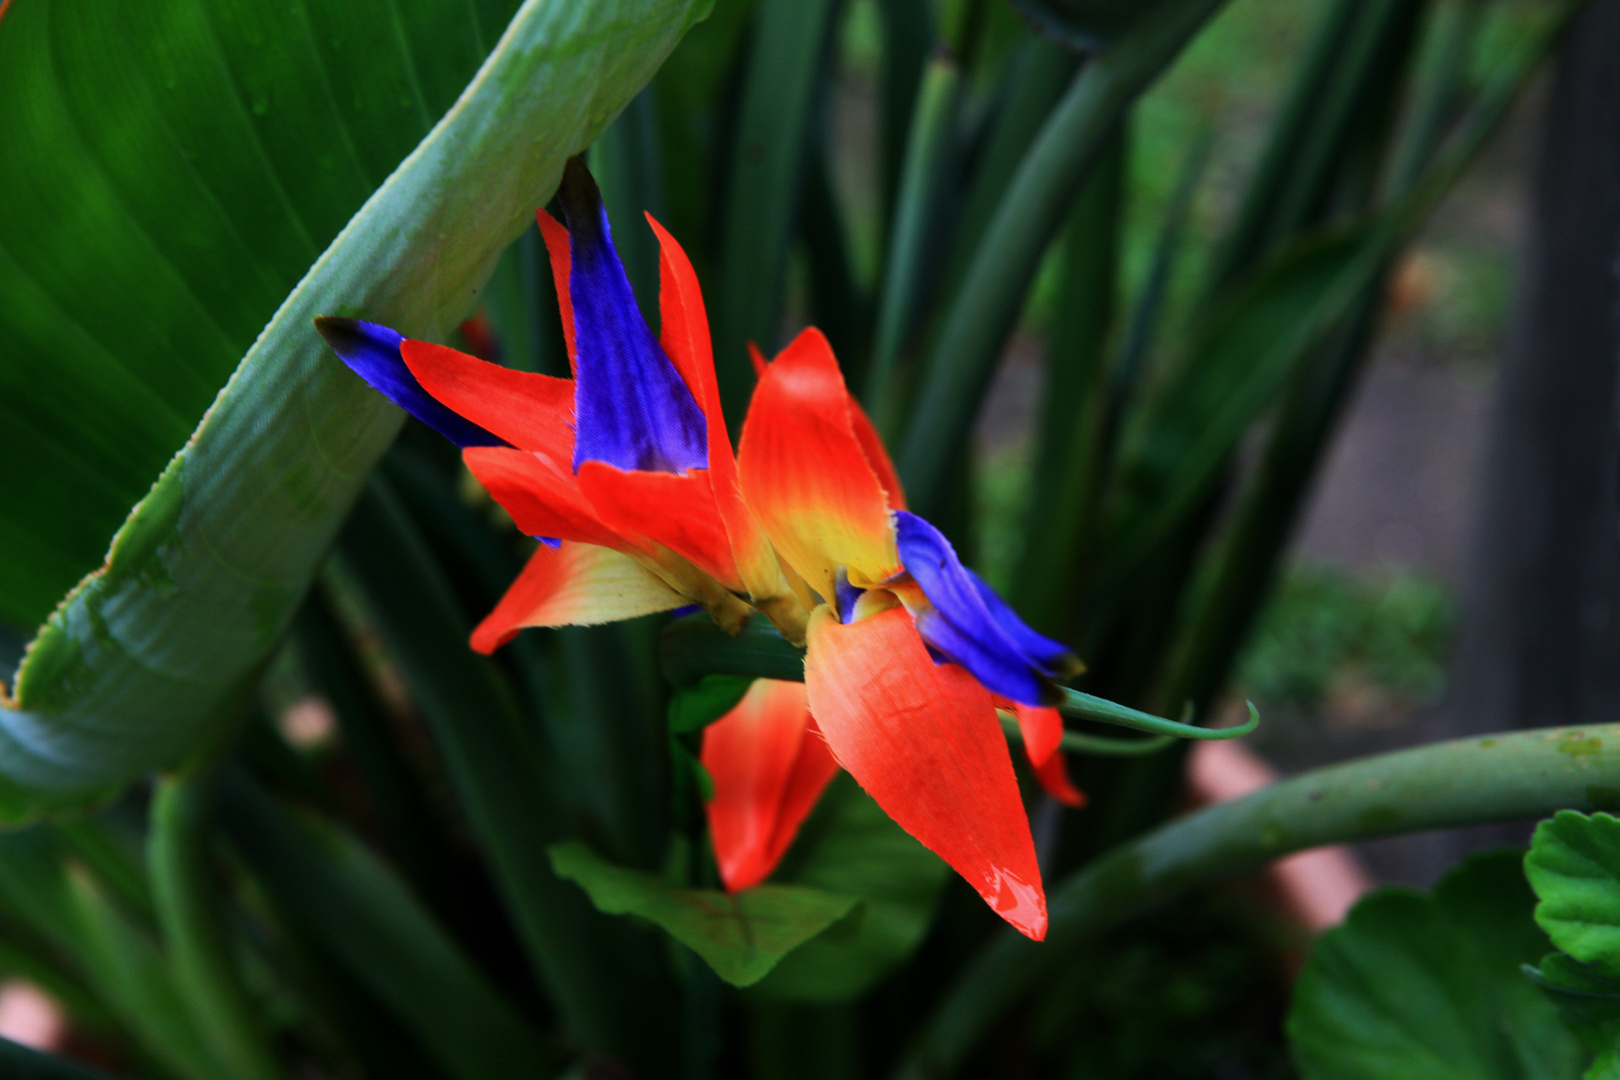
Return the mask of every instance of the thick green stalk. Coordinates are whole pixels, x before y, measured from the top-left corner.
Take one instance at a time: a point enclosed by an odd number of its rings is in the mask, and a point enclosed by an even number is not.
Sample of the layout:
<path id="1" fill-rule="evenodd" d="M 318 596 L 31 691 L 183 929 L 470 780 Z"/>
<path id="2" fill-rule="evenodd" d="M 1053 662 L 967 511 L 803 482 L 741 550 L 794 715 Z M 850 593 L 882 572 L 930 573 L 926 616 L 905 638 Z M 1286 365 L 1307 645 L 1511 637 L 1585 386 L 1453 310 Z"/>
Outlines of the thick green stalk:
<path id="1" fill-rule="evenodd" d="M 1008 930 L 962 970 L 927 1023 L 896 1076 L 909 1080 L 952 1075 L 998 1018 L 1074 952 L 1144 907 L 1303 849 L 1434 829 L 1542 817 L 1562 809 L 1613 810 L 1620 808 L 1620 724 L 1597 727 L 1542 729 L 1455 740 L 1367 758 L 1302 774 L 1242 798 L 1183 817 L 1109 853 L 1049 891 L 1050 925 L 1045 943 L 1034 943 Z"/>
<path id="2" fill-rule="evenodd" d="M 148 858 L 153 897 L 176 984 L 188 1012 L 234 1080 L 274 1080 L 283 1075 L 272 1054 L 260 1011 L 249 995 L 237 967 L 210 852 L 212 809 L 219 781 L 218 765 L 210 763 L 183 773 L 167 775 L 159 781 L 151 806 Z"/>
<path id="3" fill-rule="evenodd" d="M 975 254 L 953 306 L 935 340 L 898 465 L 912 502 L 925 516 L 943 499 L 953 454 L 972 421 L 1004 341 L 1018 315 L 1042 254 L 1075 192 L 1106 147 L 1125 110 L 1221 6 L 1221 0 L 1169 0 L 1155 18 L 1121 40 L 1081 71 L 1025 156 Z"/>

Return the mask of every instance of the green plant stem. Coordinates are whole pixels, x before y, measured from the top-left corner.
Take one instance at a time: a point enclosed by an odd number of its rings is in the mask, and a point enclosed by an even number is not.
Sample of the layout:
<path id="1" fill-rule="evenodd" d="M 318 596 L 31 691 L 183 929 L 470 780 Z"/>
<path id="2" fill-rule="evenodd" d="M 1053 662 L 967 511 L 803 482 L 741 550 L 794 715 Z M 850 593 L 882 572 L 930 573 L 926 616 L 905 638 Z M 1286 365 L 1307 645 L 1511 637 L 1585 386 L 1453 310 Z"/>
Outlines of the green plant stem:
<path id="1" fill-rule="evenodd" d="M 1454 740 L 1372 757 L 1313 771 L 1271 785 L 1251 795 L 1188 815 L 1114 850 L 1049 891 L 1050 924 L 1046 941 L 1038 945 L 1009 931 L 997 938 L 959 973 L 896 1074 L 906 1080 L 950 1076 L 999 1017 L 1076 950 L 1146 906 L 1304 849 L 1435 829 L 1548 816 L 1561 809 L 1612 810 L 1620 805 L 1620 724 L 1597 727 L 1541 729 Z"/>
<path id="2" fill-rule="evenodd" d="M 211 763 L 160 779 L 152 801 L 148 858 L 153 897 L 164 941 L 186 1009 L 234 1080 L 274 1080 L 283 1075 L 274 1059 L 258 1006 L 251 1000 L 237 968 L 209 849 L 211 815 L 219 780 L 218 763 Z"/>
<path id="3" fill-rule="evenodd" d="M 1145 23 L 1083 68 L 1052 114 L 1022 162 L 968 268 L 954 306 L 937 335 L 898 465 L 912 502 L 926 516 L 944 496 L 950 463 L 983 395 L 1002 344 L 1017 317 L 1043 252 L 1079 185 L 1102 154 L 1127 107 L 1166 66 L 1221 5 L 1221 0 L 1169 0 Z"/>
<path id="4" fill-rule="evenodd" d="M 1077 732 L 1065 731 L 1058 746 L 1065 752 L 1110 756 L 1139 756 L 1155 753 L 1171 745 L 1176 741 L 1173 736 L 1159 735 L 1145 739 L 1122 739 L 1085 735 Z M 1023 745 L 1023 736 L 1017 720 L 1008 710 L 998 709 L 997 713 L 1005 733 L 1010 741 Z"/>
<path id="5" fill-rule="evenodd" d="M 1258 711 L 1252 703 L 1248 703 L 1249 719 L 1241 725 L 1222 729 L 1201 728 L 1185 722 L 1173 721 L 1136 710 L 1096 696 L 1064 688 L 1058 707 L 1065 714 L 1101 723 L 1130 728 L 1152 734 L 1204 741 L 1217 741 L 1238 738 L 1251 732 L 1259 725 Z"/>

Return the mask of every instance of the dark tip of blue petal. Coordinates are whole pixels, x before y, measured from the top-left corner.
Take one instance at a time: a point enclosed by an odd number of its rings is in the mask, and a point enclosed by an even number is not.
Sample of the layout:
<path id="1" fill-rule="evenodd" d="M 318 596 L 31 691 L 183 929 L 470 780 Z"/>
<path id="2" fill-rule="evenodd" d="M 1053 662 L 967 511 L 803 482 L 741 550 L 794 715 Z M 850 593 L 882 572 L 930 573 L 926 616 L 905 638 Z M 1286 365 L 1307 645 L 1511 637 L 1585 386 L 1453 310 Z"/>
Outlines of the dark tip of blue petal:
<path id="1" fill-rule="evenodd" d="M 1052 680 L 1068 673 L 1072 660 L 1066 648 L 1030 630 L 984 582 L 962 565 L 952 546 L 940 531 L 922 518 L 904 511 L 894 512 L 898 547 L 902 564 L 924 593 L 933 609 L 917 614 L 917 628 L 932 652 L 962 665 L 989 689 L 1008 698 L 1031 705 L 1050 704 L 1055 695 Z"/>
<path id="2" fill-rule="evenodd" d="M 708 466 L 706 419 L 701 408 L 644 321 L 616 251 L 599 189 L 582 161 L 576 156 L 567 162 L 557 198 L 570 236 L 571 262 L 570 282 L 577 360 L 575 395 L 576 427 L 575 470 L 588 460 L 602 461 L 622 469 L 678 473 Z"/>
<path id="3" fill-rule="evenodd" d="M 460 447 L 509 445 L 503 440 L 449 409 L 428 394 L 407 367 L 400 353 L 403 336 L 385 326 L 348 318 L 317 317 L 314 321 L 318 331 L 329 346 L 351 369 L 392 403 L 404 409 Z"/>

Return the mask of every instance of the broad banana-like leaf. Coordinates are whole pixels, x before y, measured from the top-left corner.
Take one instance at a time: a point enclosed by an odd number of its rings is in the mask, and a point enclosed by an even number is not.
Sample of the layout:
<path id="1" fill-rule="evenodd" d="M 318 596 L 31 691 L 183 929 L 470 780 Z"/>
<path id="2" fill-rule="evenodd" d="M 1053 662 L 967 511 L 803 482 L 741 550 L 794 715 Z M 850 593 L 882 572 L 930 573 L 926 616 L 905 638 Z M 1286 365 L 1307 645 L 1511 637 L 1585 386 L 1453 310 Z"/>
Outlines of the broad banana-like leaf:
<path id="1" fill-rule="evenodd" d="M 274 647 L 362 481 L 398 429 L 402 417 L 326 351 L 309 322 L 319 314 L 363 314 L 417 338 L 438 339 L 469 313 L 499 254 L 553 190 L 565 157 L 588 144 L 649 78 L 686 29 L 706 12 L 706 0 L 619 0 L 581 4 L 566 0 L 526 0 L 460 98 L 336 237 L 271 319 L 186 442 L 114 538 L 105 565 L 71 591 L 32 643 L 0 719 L 0 814 L 13 819 L 85 798 L 175 759 L 202 736 L 238 687 Z M 371 39 L 350 37 L 353 49 L 370 48 Z"/>

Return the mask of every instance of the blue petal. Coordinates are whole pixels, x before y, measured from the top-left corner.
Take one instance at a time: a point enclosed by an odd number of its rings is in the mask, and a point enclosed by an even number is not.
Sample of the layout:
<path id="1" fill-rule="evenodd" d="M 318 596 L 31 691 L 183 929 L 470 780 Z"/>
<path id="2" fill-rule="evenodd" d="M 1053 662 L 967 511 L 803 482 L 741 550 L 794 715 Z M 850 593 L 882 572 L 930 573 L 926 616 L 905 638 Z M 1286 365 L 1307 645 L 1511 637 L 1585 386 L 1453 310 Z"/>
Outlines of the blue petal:
<path id="1" fill-rule="evenodd" d="M 1075 657 L 1066 645 L 1043 636 L 1025 624 L 1008 603 L 1003 599 L 973 570 L 965 568 L 965 572 L 971 580 L 992 617 L 1008 637 L 1048 675 L 1054 678 L 1070 676 L 1075 665 Z"/>
<path id="2" fill-rule="evenodd" d="M 575 396 L 576 426 L 574 469 L 591 460 L 606 462 L 621 469 L 678 473 L 708 465 L 706 420 L 701 408 L 643 319 L 612 241 L 605 208 L 594 180 L 579 158 L 570 158 L 557 196 L 570 234 L 571 270 L 569 283 L 573 313 L 577 361 Z"/>
<path id="3" fill-rule="evenodd" d="M 1025 627 L 997 596 L 987 604 L 987 586 L 963 566 L 945 535 L 923 519 L 904 511 L 894 512 L 900 561 L 927 598 L 928 606 L 913 612 L 921 636 L 937 659 L 942 656 L 964 667 L 991 691 L 1030 705 L 1048 704 L 1053 694 L 1050 681 L 1057 671 L 1052 662 L 1068 652 Z M 1019 631 L 1011 634 L 1002 619 L 1011 617 Z M 1038 647 L 1027 651 L 1025 643 Z"/>
<path id="4" fill-rule="evenodd" d="M 386 326 L 346 318 L 320 317 L 315 320 L 316 328 L 332 350 L 356 373 L 391 402 L 408 412 L 460 447 L 477 446 L 507 446 L 506 442 L 456 413 L 429 395 L 411 373 L 400 353 L 401 335 Z"/>

